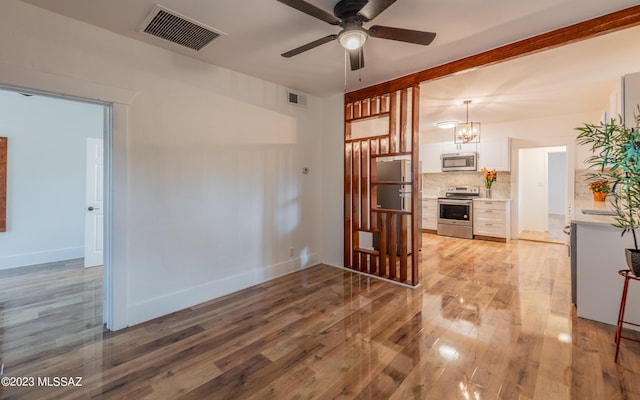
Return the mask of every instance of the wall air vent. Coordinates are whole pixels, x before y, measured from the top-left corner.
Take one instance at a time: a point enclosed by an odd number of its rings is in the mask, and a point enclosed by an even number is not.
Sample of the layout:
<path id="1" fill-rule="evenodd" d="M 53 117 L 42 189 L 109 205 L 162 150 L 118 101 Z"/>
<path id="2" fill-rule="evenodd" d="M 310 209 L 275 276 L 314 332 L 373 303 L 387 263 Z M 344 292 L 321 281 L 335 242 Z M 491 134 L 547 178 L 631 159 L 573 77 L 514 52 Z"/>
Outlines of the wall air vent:
<path id="1" fill-rule="evenodd" d="M 199 22 L 156 4 L 152 11 L 146 18 L 138 30 L 140 31 L 194 50 L 199 51 L 205 48 L 215 39 L 221 35 L 225 35 L 225 33 Z"/>
<path id="2" fill-rule="evenodd" d="M 288 103 L 297 105 L 302 106 L 306 106 L 306 96 L 301 95 L 290 91 L 289 90 L 287 94 L 288 98 Z"/>

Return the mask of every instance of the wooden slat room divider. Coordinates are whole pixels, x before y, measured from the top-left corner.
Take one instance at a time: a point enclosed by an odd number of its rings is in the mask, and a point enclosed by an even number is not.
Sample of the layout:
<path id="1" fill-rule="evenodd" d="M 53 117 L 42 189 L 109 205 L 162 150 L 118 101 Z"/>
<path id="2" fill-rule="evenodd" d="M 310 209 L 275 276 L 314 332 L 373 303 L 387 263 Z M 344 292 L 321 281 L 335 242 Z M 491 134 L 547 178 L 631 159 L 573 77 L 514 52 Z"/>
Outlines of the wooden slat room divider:
<path id="1" fill-rule="evenodd" d="M 344 208 L 345 267 L 364 273 L 415 286 L 419 283 L 418 268 L 420 240 L 420 196 L 418 150 L 419 86 L 415 86 L 388 93 L 384 93 L 365 98 L 352 99 L 345 95 L 345 137 Z M 410 208 L 378 208 L 377 188 L 385 185 L 410 188 Z M 409 176 L 399 181 L 384 181 L 377 178 L 377 161 L 405 160 L 406 159 L 411 167 Z"/>

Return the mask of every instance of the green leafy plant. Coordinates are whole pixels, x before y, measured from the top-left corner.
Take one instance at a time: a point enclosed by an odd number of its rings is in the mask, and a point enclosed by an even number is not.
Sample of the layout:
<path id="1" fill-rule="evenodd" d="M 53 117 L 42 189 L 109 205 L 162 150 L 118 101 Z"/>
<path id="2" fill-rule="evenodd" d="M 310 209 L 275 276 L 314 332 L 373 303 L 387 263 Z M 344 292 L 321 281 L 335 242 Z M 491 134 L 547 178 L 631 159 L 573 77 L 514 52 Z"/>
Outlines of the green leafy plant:
<path id="1" fill-rule="evenodd" d="M 613 196 L 612 207 L 615 214 L 613 226 L 622 229 L 622 236 L 628 232 L 632 232 L 635 249 L 638 250 L 636 231 L 640 226 L 640 105 L 635 116 L 635 128 L 629 128 L 625 127 L 620 117 L 598 125 L 587 123 L 576 129 L 580 132 L 576 138 L 579 145 L 589 145 L 593 154 L 584 162 L 596 171 L 589 174 L 589 179 L 597 181 L 611 181 Z"/>

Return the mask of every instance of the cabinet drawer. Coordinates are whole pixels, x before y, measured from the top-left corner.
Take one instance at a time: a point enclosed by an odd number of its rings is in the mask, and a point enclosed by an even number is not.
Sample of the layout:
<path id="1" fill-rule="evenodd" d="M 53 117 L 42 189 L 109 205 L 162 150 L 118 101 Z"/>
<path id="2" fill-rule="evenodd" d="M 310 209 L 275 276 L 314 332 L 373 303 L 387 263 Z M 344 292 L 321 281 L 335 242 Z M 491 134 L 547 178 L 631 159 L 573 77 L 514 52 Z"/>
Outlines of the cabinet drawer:
<path id="1" fill-rule="evenodd" d="M 474 208 L 473 213 L 474 211 L 474 221 L 479 220 L 483 220 L 487 222 L 494 222 L 499 223 L 497 222 L 506 223 L 506 214 L 504 210 L 480 209 Z"/>
<path id="2" fill-rule="evenodd" d="M 474 223 L 474 234 L 479 235 L 495 237 L 506 238 L 506 225 L 503 223 L 499 223 L 481 222 L 479 223 Z"/>
<path id="3" fill-rule="evenodd" d="M 474 201 L 474 211 L 477 210 L 493 210 L 498 211 L 503 213 L 506 212 L 506 202 L 502 201 Z"/>

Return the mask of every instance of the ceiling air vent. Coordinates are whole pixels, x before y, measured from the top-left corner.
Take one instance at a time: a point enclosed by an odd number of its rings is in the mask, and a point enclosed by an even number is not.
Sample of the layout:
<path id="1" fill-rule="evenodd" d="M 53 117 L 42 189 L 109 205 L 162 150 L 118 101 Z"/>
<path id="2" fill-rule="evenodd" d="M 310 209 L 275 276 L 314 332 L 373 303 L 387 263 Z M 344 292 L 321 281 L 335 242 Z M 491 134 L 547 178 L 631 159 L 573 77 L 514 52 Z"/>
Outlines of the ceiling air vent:
<path id="1" fill-rule="evenodd" d="M 289 90 L 287 94 L 288 96 L 288 103 L 293 104 L 301 106 L 306 106 L 306 96 L 301 95 L 290 91 Z"/>
<path id="2" fill-rule="evenodd" d="M 220 35 L 224 35 L 225 33 L 210 27 L 204 24 L 179 14 L 157 4 L 144 21 L 139 30 L 140 31 L 194 50 L 199 51 L 207 46 Z"/>

